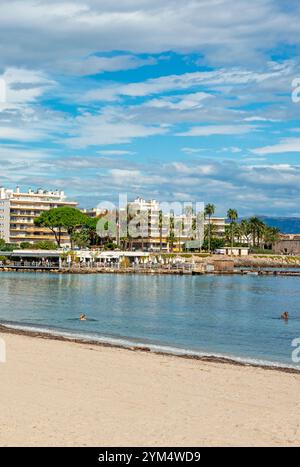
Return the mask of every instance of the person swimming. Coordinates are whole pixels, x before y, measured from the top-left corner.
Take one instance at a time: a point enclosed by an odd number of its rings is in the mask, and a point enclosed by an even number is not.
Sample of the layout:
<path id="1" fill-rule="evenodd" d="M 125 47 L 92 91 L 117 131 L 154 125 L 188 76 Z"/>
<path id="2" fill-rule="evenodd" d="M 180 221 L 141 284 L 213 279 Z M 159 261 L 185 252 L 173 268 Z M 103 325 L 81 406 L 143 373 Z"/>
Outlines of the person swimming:
<path id="1" fill-rule="evenodd" d="M 281 314 L 281 319 L 283 319 L 287 321 L 289 318 L 289 314 L 286 310 L 285 312 Z"/>
<path id="2" fill-rule="evenodd" d="M 79 318 L 81 321 L 87 320 L 87 318 L 85 314 L 81 314 Z"/>

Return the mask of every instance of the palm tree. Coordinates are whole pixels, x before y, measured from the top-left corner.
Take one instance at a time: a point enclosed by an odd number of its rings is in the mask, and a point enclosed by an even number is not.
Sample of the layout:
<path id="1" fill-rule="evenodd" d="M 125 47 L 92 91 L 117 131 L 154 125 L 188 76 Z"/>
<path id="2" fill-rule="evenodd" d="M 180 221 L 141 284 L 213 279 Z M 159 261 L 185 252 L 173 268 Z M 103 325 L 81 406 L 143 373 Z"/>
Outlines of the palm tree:
<path id="1" fill-rule="evenodd" d="M 130 206 L 131 205 L 127 204 L 126 210 L 127 216 L 126 214 L 127 220 L 127 231 L 128 247 L 129 251 L 132 251 L 133 243 L 133 238 L 131 234 L 130 227 L 130 222 L 135 218 L 135 214 L 132 212 L 131 211 Z"/>
<path id="2" fill-rule="evenodd" d="M 252 240 L 252 246 L 255 247 L 255 246 L 259 247 L 265 228 L 265 224 L 258 218 L 254 216 L 252 218 L 251 216 L 249 223 L 251 232 Z"/>
<path id="3" fill-rule="evenodd" d="M 257 232 L 258 246 L 260 247 L 264 239 L 265 233 L 266 233 L 266 229 L 268 228 L 264 222 L 259 219 L 258 218 L 257 228 Z"/>
<path id="4" fill-rule="evenodd" d="M 265 248 L 265 244 L 272 247 L 280 238 L 280 229 L 279 229 L 275 227 L 270 227 L 266 225 L 265 228 L 264 235 L 264 239 L 263 237 L 264 243 L 263 248 Z"/>
<path id="5" fill-rule="evenodd" d="M 190 240 L 194 240 L 196 238 L 197 234 L 197 220 L 195 216 L 192 218 L 191 233 Z"/>
<path id="6" fill-rule="evenodd" d="M 116 243 L 119 249 L 120 245 L 120 213 L 118 209 L 116 209 Z"/>
<path id="7" fill-rule="evenodd" d="M 126 251 L 128 248 L 128 246 L 129 240 L 127 236 L 122 236 L 124 237 L 120 237 L 120 245 L 122 250 Z"/>
<path id="8" fill-rule="evenodd" d="M 144 249 L 145 237 L 148 241 L 152 240 L 150 239 L 151 229 L 151 209 L 148 209 L 144 211 L 141 211 L 139 215 L 140 217 L 139 227 L 140 227 L 141 247 L 142 251 L 144 251 Z M 145 236 L 146 233 L 146 238 Z"/>
<path id="9" fill-rule="evenodd" d="M 247 244 L 249 245 L 249 239 L 251 232 L 251 228 L 249 223 L 247 219 L 242 219 L 242 221 L 240 223 L 240 233 L 241 239 L 244 244 L 243 239 L 246 239 Z"/>
<path id="10" fill-rule="evenodd" d="M 237 210 L 235 209 L 229 209 L 227 212 L 227 216 L 230 221 L 231 225 L 231 254 L 232 254 L 234 239 L 234 226 L 236 219 L 237 221 L 238 215 Z"/>
<path id="11" fill-rule="evenodd" d="M 178 248 L 180 253 L 182 251 L 181 244 L 182 235 L 184 232 L 185 227 L 185 223 L 183 218 L 180 218 L 178 225 Z"/>
<path id="12" fill-rule="evenodd" d="M 211 224 L 209 228 L 209 225 L 206 225 L 204 229 L 204 240 L 206 245 L 207 243 L 207 251 L 209 251 L 209 238 L 210 240 L 210 248 L 213 242 L 213 239 L 217 237 L 218 231 L 217 227 L 215 224 Z"/>
<path id="13" fill-rule="evenodd" d="M 169 222 L 169 235 L 168 239 L 170 246 L 171 252 L 173 252 L 174 243 L 175 239 L 175 235 L 174 231 L 175 225 L 174 213 L 171 213 L 170 219 Z"/>
<path id="14" fill-rule="evenodd" d="M 163 213 L 161 209 L 159 212 L 159 228 L 160 244 L 160 253 L 162 250 L 162 243 L 163 227 Z"/>
<path id="15" fill-rule="evenodd" d="M 211 246 L 211 216 L 214 214 L 215 210 L 215 206 L 212 204 L 208 204 L 205 206 L 205 210 L 204 212 L 206 217 L 208 217 L 208 251 L 210 254 Z"/>

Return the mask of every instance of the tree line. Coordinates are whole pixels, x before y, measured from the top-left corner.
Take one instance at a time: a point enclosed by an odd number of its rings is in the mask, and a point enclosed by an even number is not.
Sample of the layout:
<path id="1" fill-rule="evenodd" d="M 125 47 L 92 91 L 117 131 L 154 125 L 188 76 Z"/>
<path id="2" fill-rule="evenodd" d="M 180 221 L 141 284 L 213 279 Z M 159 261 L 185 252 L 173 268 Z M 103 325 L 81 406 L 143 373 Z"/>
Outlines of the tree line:
<path id="1" fill-rule="evenodd" d="M 231 247 L 238 246 L 247 246 L 253 249 L 261 249 L 270 248 L 280 237 L 280 231 L 278 228 L 269 226 L 256 216 L 253 216 L 248 219 L 243 218 L 239 222 L 237 209 L 229 209 L 227 212 L 227 218 L 230 222 L 225 227 L 225 234 L 223 238 L 220 238 L 216 233 L 216 226 L 211 223 L 211 219 L 215 212 L 215 207 L 212 203 L 205 206 L 205 216 L 208 220 L 208 224 L 205 232 L 204 249 L 210 251 L 230 244 Z"/>
<path id="2" fill-rule="evenodd" d="M 69 236 L 72 249 L 75 245 L 80 248 L 98 246 L 107 249 L 114 249 L 118 247 L 125 249 L 132 249 L 132 239 L 129 234 L 118 239 L 116 232 L 110 232 L 105 213 L 101 216 L 92 219 L 78 209 L 66 206 L 45 211 L 33 221 L 37 227 L 47 228 L 53 233 L 54 241 L 41 240 L 34 245 L 24 241 L 19 247 L 24 248 L 55 249 L 61 247 L 65 234 Z M 279 239 L 279 229 L 267 225 L 257 217 L 239 220 L 237 209 L 231 209 L 227 211 L 228 222 L 225 227 L 225 234 L 221 236 L 212 220 L 215 210 L 215 204 L 206 204 L 204 214 L 207 221 L 204 232 L 204 241 L 202 249 L 210 252 L 225 246 L 239 246 L 246 245 L 253 248 L 267 248 Z M 176 243 L 181 244 L 181 228 L 184 229 L 184 220 L 181 221 L 181 226 L 175 228 L 174 214 L 169 217 L 169 231 L 167 239 L 172 251 Z M 159 226 L 160 248 L 162 251 L 163 235 L 163 213 L 159 211 Z M 107 230 L 107 238 L 101 238 L 97 233 L 97 225 L 103 221 L 102 229 Z M 14 249 L 16 245 L 8 245 L 0 238 L 0 251 Z M 143 248 L 145 239 L 141 236 L 141 248 Z M 128 213 L 128 221 L 132 220 L 134 216 Z"/>

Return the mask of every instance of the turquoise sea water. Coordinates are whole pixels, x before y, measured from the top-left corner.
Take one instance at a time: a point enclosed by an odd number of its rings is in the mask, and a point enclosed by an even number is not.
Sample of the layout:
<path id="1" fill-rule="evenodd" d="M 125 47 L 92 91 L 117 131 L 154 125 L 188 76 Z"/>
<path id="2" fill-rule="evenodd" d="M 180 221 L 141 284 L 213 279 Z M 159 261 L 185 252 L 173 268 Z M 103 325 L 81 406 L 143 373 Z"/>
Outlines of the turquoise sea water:
<path id="1" fill-rule="evenodd" d="M 294 338 L 300 338 L 300 277 L 242 276 L 166 276 L 132 275 L 63 275 L 31 273 L 0 273 L 0 323 L 28 328 L 35 328 L 123 344 L 134 343 L 152 345 L 154 349 L 161 349 L 173 352 L 190 351 L 201 354 L 220 355 L 242 360 L 278 364 L 285 366 L 296 366 L 291 359 L 292 348 L 291 343 Z M 291 318 L 287 324 L 278 318 L 284 310 L 289 311 Z M 89 319 L 82 323 L 78 318 L 81 313 L 86 313 Z"/>

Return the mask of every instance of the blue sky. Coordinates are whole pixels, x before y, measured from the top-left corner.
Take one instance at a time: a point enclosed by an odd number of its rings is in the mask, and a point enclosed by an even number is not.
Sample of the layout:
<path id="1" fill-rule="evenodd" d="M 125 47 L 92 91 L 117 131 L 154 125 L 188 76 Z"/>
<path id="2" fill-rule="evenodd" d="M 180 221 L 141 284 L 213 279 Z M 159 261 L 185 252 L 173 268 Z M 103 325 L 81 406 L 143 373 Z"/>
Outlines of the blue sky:
<path id="1" fill-rule="evenodd" d="M 126 0 L 115 2 L 106 0 L 48 1 L 1 1 L 0 8 L 0 78 L 6 82 L 6 99 L 0 103 L 0 185 L 10 187 L 19 184 L 23 188 L 60 188 L 86 208 L 104 201 L 115 201 L 120 193 L 127 193 L 129 198 L 139 195 L 164 201 L 213 202 L 221 216 L 230 208 L 237 208 L 240 215 L 262 214 L 299 216 L 300 174 L 300 104 L 292 101 L 292 81 L 300 76 L 299 35 L 300 6 L 298 1 L 290 1 L 288 7 L 283 2 L 274 0 L 185 0 Z"/>

